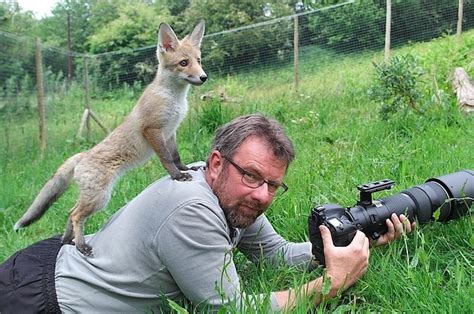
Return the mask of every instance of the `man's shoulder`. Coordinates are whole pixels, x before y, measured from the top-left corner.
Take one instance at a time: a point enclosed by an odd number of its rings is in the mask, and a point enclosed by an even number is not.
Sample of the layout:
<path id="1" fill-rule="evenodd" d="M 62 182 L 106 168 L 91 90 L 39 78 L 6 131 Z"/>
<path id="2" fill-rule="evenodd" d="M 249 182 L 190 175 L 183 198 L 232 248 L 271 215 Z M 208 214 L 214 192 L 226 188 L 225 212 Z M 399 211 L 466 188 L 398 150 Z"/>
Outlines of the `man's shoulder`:
<path id="1" fill-rule="evenodd" d="M 189 170 L 188 172 L 192 177 L 192 181 L 179 181 L 171 179 L 170 176 L 166 176 L 156 181 L 150 185 L 139 194 L 135 199 L 155 199 L 162 202 L 172 202 L 176 197 L 176 201 L 182 201 L 188 198 L 216 198 L 206 181 L 204 173 L 205 171 L 204 164 L 196 163 L 199 168 L 196 170 Z M 189 166 L 195 165 L 193 164 Z"/>
<path id="2" fill-rule="evenodd" d="M 192 181 L 180 181 L 172 180 L 169 176 L 156 181 L 145 189 L 138 195 L 125 205 L 116 215 L 120 220 L 131 222 L 140 220 L 140 223 L 147 225 L 147 221 L 152 221 L 155 226 L 162 223 L 174 212 L 187 204 L 200 203 L 204 203 L 212 207 L 219 207 L 218 200 L 205 180 L 204 169 L 201 168 L 197 170 L 190 170 L 189 173 L 193 176 Z"/>

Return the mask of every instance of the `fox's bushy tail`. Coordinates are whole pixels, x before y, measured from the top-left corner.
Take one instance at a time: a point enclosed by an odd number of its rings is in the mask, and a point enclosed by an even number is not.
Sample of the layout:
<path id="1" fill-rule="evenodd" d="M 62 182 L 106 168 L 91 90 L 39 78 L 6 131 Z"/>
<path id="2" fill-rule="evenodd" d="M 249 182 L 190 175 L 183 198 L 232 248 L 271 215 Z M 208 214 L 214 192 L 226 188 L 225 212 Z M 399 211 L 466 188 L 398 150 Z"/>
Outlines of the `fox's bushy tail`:
<path id="1" fill-rule="evenodd" d="M 83 153 L 78 153 L 68 159 L 61 165 L 53 176 L 43 187 L 31 205 L 26 212 L 14 225 L 14 230 L 18 230 L 31 224 L 42 217 L 42 216 L 52 204 L 54 202 L 61 196 L 68 187 L 71 181 L 75 167 L 83 157 Z"/>

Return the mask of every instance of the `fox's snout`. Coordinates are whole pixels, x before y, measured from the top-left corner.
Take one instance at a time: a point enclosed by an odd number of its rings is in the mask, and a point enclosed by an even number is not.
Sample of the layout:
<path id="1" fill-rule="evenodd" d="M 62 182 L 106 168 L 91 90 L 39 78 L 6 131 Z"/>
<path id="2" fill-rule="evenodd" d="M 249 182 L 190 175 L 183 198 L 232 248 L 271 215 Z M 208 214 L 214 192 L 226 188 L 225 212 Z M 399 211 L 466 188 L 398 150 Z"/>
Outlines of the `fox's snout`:
<path id="1" fill-rule="evenodd" d="M 198 75 L 187 75 L 185 79 L 188 82 L 193 85 L 198 86 L 203 84 L 208 78 L 207 74 L 203 71 L 202 72 L 202 73 Z"/>
<path id="2" fill-rule="evenodd" d="M 199 80 L 189 80 L 190 83 L 194 85 L 197 85 L 198 86 L 203 84 L 207 79 L 208 78 L 206 74 L 199 76 Z"/>

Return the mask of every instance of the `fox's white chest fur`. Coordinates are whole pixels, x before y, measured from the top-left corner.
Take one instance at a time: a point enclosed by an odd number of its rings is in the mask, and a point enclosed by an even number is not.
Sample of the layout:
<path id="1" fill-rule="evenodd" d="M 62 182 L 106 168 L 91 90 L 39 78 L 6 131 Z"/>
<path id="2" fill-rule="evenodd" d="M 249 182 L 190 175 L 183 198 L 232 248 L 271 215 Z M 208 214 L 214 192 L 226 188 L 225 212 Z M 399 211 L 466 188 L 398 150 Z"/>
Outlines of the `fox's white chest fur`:
<path id="1" fill-rule="evenodd" d="M 176 133 L 178 127 L 187 114 L 188 109 L 188 105 L 186 97 L 188 88 L 186 88 L 182 93 L 164 92 L 159 93 L 159 96 L 163 99 L 164 105 L 160 117 L 161 122 L 163 126 L 162 131 L 166 139 L 170 138 L 170 137 Z"/>

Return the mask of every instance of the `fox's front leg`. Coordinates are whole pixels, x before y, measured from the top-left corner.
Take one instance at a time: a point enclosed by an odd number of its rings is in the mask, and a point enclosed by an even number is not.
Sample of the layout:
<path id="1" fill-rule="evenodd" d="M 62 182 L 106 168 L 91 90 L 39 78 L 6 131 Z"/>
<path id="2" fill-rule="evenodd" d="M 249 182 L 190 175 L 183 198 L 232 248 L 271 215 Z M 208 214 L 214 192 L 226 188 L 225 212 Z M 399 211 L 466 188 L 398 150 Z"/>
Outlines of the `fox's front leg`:
<path id="1" fill-rule="evenodd" d="M 180 181 L 191 181 L 192 177 L 190 174 L 181 172 L 175 163 L 173 155 L 175 150 L 179 162 L 180 164 L 179 157 L 177 150 L 175 140 L 172 141 L 175 144 L 169 143 L 170 141 L 166 141 L 165 137 L 163 133 L 160 129 L 152 128 L 146 128 L 143 132 L 146 139 L 158 156 L 161 162 L 164 167 L 168 172 L 170 174 L 171 178 Z M 182 169 L 187 171 L 187 167 L 183 165 L 186 169 Z M 167 146 L 171 144 L 172 148 Z"/>
<path id="2" fill-rule="evenodd" d="M 190 168 L 185 165 L 181 161 L 177 146 L 176 139 L 176 134 L 174 134 L 167 140 L 167 144 L 166 146 L 169 150 L 173 159 L 173 161 L 177 168 L 182 171 L 192 170 L 196 170 L 200 167 L 192 167 Z"/>

